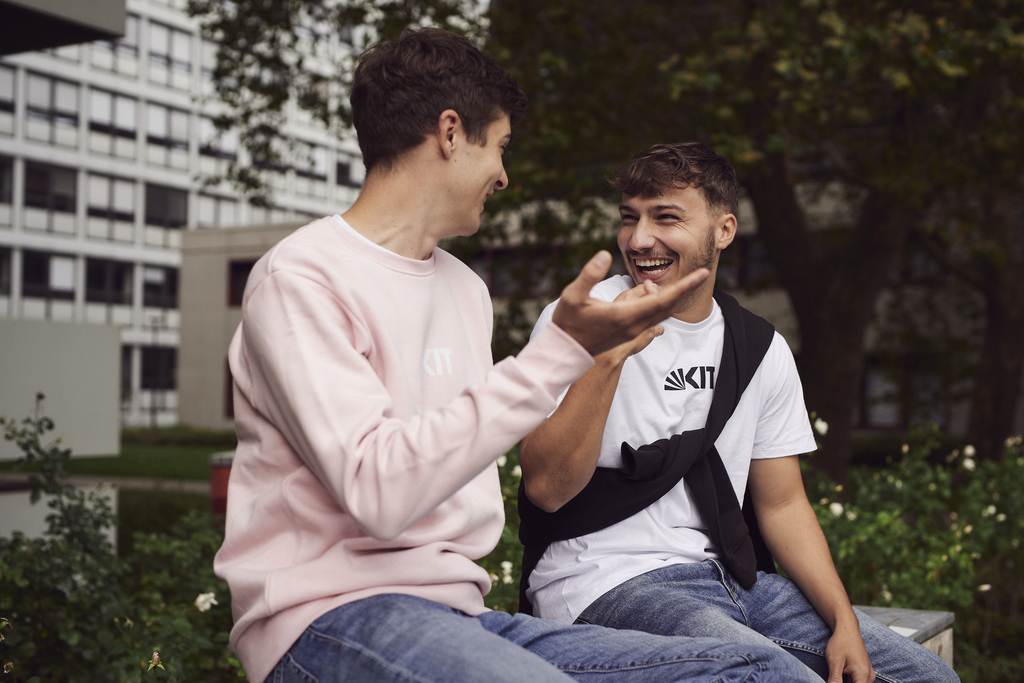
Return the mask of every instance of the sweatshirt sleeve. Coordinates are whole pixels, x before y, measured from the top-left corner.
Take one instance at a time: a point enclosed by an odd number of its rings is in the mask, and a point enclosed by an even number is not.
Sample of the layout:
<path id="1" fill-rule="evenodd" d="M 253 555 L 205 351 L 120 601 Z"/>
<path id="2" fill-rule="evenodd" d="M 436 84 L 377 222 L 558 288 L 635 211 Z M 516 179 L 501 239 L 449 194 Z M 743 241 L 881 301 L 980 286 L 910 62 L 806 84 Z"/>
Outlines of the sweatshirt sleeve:
<path id="1" fill-rule="evenodd" d="M 496 364 L 476 386 L 470 386 L 446 405 L 418 412 L 407 419 L 392 418 L 394 399 L 365 354 L 372 341 L 369 330 L 347 312 L 337 296 L 321 284 L 293 273 L 277 272 L 266 277 L 247 297 L 241 332 L 239 356 L 247 379 L 238 386 L 256 410 L 279 431 L 292 449 L 366 534 L 382 540 L 394 539 L 479 474 L 489 464 L 538 424 L 549 413 L 561 391 L 593 363 L 589 354 L 557 326 L 551 324 L 516 356 Z"/>

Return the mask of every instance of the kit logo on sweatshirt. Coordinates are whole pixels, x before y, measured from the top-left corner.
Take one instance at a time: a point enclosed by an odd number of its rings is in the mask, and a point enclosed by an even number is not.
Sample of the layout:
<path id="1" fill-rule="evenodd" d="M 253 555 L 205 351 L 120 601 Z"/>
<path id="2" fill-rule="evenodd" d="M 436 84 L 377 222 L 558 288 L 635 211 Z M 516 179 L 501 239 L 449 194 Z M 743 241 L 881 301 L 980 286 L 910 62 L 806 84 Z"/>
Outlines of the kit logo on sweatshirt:
<path id="1" fill-rule="evenodd" d="M 428 376 L 449 375 L 453 374 L 450 348 L 427 348 L 423 358 L 423 366 L 425 371 Z"/>
<path id="2" fill-rule="evenodd" d="M 715 366 L 694 366 L 687 370 L 679 368 L 670 372 L 665 379 L 664 391 L 676 391 L 685 390 L 688 384 L 692 389 L 714 389 Z"/>

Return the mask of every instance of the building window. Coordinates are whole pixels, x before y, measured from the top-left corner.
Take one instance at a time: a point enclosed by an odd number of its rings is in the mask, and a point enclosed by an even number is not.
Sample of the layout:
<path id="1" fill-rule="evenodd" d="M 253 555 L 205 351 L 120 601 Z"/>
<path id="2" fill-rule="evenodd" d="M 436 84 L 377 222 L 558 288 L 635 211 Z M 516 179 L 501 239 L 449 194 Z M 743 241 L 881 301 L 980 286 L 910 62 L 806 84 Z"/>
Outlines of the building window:
<path id="1" fill-rule="evenodd" d="M 361 184 L 353 178 L 353 167 L 351 160 L 336 161 L 335 175 L 336 185 L 354 188 L 361 188 Z"/>
<path id="2" fill-rule="evenodd" d="M 0 134 L 10 136 L 14 134 L 15 109 L 15 69 L 5 65 L 0 65 Z"/>
<path id="3" fill-rule="evenodd" d="M 120 374 L 121 386 L 121 401 L 130 401 L 132 392 L 132 367 L 133 347 L 129 345 L 123 345 L 121 348 L 121 370 Z"/>
<path id="4" fill-rule="evenodd" d="M 11 204 L 13 197 L 13 162 L 12 158 L 0 156 L 0 204 Z"/>
<path id="5" fill-rule="evenodd" d="M 123 241 L 131 241 L 134 233 L 135 207 L 135 181 L 95 174 L 90 174 L 88 180 L 87 232 L 90 237 Z"/>
<path id="6" fill-rule="evenodd" d="M 244 293 L 248 277 L 252 270 L 256 262 L 255 260 L 246 260 L 242 261 L 230 261 L 229 268 L 228 305 L 231 307 L 241 307 Z"/>
<path id="7" fill-rule="evenodd" d="M 189 147 L 189 117 L 188 112 L 151 103 L 147 105 L 147 161 L 153 164 L 182 169 L 187 168 L 187 154 Z"/>
<path id="8" fill-rule="evenodd" d="M 176 349 L 171 347 L 154 347 L 142 347 L 141 389 L 150 390 L 176 390 Z"/>
<path id="9" fill-rule="evenodd" d="M 22 257 L 22 294 L 26 297 L 53 299 L 74 299 L 75 261 L 73 257 L 40 252 L 24 251 Z"/>
<path id="10" fill-rule="evenodd" d="M 230 362 L 225 358 L 225 375 L 224 398 L 224 416 L 228 419 L 234 419 L 233 384 L 233 377 L 230 368 Z"/>
<path id="11" fill-rule="evenodd" d="M 218 131 L 213 119 L 205 116 L 200 118 L 200 143 L 199 154 L 233 161 L 237 158 L 238 144 L 238 134 L 236 130 Z"/>
<path id="12" fill-rule="evenodd" d="M 283 207 L 272 206 L 268 207 L 254 207 L 251 208 L 251 223 L 255 225 L 273 225 L 291 222 L 295 221 L 298 213 Z"/>
<path id="13" fill-rule="evenodd" d="M 189 88 L 189 78 L 191 66 L 190 51 L 191 34 L 156 22 L 150 22 L 149 27 L 149 81 L 185 90 Z"/>
<path id="14" fill-rule="evenodd" d="M 147 225 L 158 226 L 177 229 L 185 226 L 187 222 L 187 205 L 188 195 L 186 191 L 158 185 L 147 183 L 145 187 L 145 221 Z"/>
<path id="15" fill-rule="evenodd" d="M 135 158 L 137 122 L 137 101 L 133 98 L 100 90 L 90 90 L 90 120 L 89 124 L 90 134 L 89 147 L 91 151 L 127 158 Z"/>
<path id="16" fill-rule="evenodd" d="M 93 43 L 92 58 L 92 64 L 97 68 L 112 71 L 129 76 L 136 76 L 138 72 L 138 61 L 139 51 L 138 42 L 140 21 L 137 15 L 127 15 L 125 19 L 125 35 L 121 38 L 111 41 L 98 41 Z"/>
<path id="17" fill-rule="evenodd" d="M 132 300 L 133 265 L 129 263 L 103 259 L 91 259 L 86 260 L 86 302 L 131 305 Z"/>
<path id="18" fill-rule="evenodd" d="M 238 225 L 238 204 L 236 200 L 208 195 L 198 195 L 198 211 L 197 224 L 199 228 L 222 227 L 230 227 Z"/>
<path id="19" fill-rule="evenodd" d="M 153 266 L 145 266 L 143 273 L 143 305 L 147 307 L 170 309 L 176 309 L 178 305 L 178 269 Z"/>
<path id="20" fill-rule="evenodd" d="M 10 295 L 11 287 L 11 250 L 7 248 L 0 248 L 0 295 L 5 297 Z"/>
<path id="21" fill-rule="evenodd" d="M 76 209 L 76 198 L 77 172 L 71 169 L 30 162 L 25 164 L 25 206 L 52 212 L 74 213 Z M 35 224 L 28 227 L 42 227 Z"/>
<path id="22" fill-rule="evenodd" d="M 78 138 L 78 86 L 73 83 L 29 72 L 27 80 L 28 89 L 27 106 L 26 136 L 30 139 L 72 147 L 77 146 Z"/>

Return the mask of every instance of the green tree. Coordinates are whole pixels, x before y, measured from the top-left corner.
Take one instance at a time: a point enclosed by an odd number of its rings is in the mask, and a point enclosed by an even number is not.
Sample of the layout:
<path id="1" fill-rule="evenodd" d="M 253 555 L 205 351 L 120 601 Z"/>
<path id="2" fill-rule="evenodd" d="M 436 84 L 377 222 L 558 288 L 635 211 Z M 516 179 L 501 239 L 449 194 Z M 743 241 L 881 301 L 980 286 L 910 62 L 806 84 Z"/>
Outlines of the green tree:
<path id="1" fill-rule="evenodd" d="M 599 193 L 601 176 L 639 146 L 664 140 L 701 139 L 732 159 L 754 208 L 760 235 L 794 307 L 801 333 L 800 362 L 808 404 L 832 425 L 816 463 L 841 482 L 850 459 L 851 420 L 864 367 L 866 333 L 875 317 L 879 296 L 896 275 L 901 251 L 911 227 L 935 233 L 934 206 L 963 184 L 964 160 L 949 152 L 952 138 L 986 139 L 985 148 L 1013 135 L 1000 125 L 996 134 L 987 126 L 998 113 L 972 117 L 963 99 L 964 89 L 981 88 L 996 64 L 1007 79 L 1020 78 L 1021 4 L 1004 2 L 831 2 L 827 0 L 723 2 L 563 2 L 556 7 L 533 0 L 492 2 L 491 18 L 497 51 L 534 99 L 522 163 L 510 169 L 511 182 L 531 185 L 518 193 L 527 199 Z M 1003 168 L 972 166 L 973 188 L 995 183 Z M 820 211 L 826 197 L 840 210 Z M 1012 293 L 1000 282 L 992 283 L 1003 297 Z M 1018 104 L 1012 94 L 992 105 Z"/>
<path id="2" fill-rule="evenodd" d="M 518 350 L 530 321 L 522 301 L 555 294 L 596 247 L 611 247 L 615 221 L 599 199 L 608 197 L 606 179 L 629 154 L 657 141 L 701 139 L 733 160 L 756 215 L 758 231 L 796 313 L 800 334 L 800 363 L 808 405 L 832 425 L 816 464 L 841 481 L 850 461 L 851 422 L 864 370 L 866 333 L 876 317 L 881 292 L 897 278 L 904 242 L 912 230 L 927 236 L 933 252 L 980 290 L 986 303 L 986 327 L 971 435 L 987 454 L 1008 432 L 1019 387 L 1008 378 L 1020 376 L 1018 285 L 1019 217 L 1007 208 L 1020 193 L 1019 111 L 1024 12 L 1021 0 L 866 2 L 755 0 L 626 2 L 622 0 L 492 0 L 487 18 L 472 0 L 226 2 L 189 0 L 209 36 L 220 41 L 214 82 L 229 111 L 217 123 L 236 127 L 252 162 L 234 167 L 229 175 L 257 201 L 266 201 L 259 164 L 283 163 L 278 133 L 289 98 L 342 135 L 349 129 L 345 98 L 355 51 L 331 52 L 325 36 L 366 25 L 365 39 L 393 36 L 406 25 L 440 25 L 488 42 L 487 48 L 518 80 L 531 99 L 530 114 L 520 127 L 509 167 L 511 186 L 493 205 L 496 210 L 476 239 L 451 245 L 467 261 L 483 246 L 512 242 L 520 249 L 506 264 L 505 279 L 519 282 L 496 314 L 496 356 Z M 998 236 L 987 227 L 998 219 L 1005 225 Z M 1001 193 L 999 201 L 982 198 L 985 191 Z"/>

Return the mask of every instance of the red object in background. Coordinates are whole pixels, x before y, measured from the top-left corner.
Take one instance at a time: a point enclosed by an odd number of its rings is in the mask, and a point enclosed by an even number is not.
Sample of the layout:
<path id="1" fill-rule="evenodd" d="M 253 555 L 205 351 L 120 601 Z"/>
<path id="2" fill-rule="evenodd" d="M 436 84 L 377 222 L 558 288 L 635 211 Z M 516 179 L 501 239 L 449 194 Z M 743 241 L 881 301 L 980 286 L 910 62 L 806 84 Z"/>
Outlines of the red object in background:
<path id="1" fill-rule="evenodd" d="M 211 459 L 210 484 L 210 497 L 212 513 L 223 516 L 226 512 L 228 483 L 234 451 L 212 454 Z"/>

